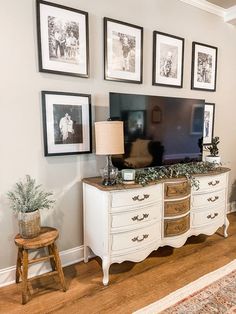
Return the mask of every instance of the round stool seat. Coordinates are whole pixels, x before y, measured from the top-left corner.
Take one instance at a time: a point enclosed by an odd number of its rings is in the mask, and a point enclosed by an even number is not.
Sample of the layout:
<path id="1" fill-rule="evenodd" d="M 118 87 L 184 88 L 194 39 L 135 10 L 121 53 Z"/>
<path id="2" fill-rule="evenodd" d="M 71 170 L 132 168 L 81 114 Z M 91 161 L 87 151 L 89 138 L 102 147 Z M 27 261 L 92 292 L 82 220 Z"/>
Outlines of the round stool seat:
<path id="1" fill-rule="evenodd" d="M 35 249 L 44 247 L 54 243 L 57 238 L 58 238 L 59 234 L 58 230 L 54 228 L 50 227 L 41 227 L 41 230 L 39 236 L 36 237 L 31 239 L 25 239 L 20 236 L 20 234 L 17 234 L 15 238 L 15 244 L 19 247 L 26 249 Z"/>

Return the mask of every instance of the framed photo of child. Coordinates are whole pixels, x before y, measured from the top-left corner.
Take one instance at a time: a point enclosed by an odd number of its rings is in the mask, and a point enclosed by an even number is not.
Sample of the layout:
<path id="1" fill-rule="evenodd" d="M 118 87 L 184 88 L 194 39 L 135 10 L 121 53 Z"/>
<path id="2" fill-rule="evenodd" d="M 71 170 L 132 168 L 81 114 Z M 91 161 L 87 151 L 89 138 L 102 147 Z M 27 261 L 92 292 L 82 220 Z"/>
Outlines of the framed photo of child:
<path id="1" fill-rule="evenodd" d="M 172 35 L 156 31 L 154 31 L 153 34 L 153 85 L 158 85 L 170 87 L 174 87 L 183 88 L 183 78 L 184 56 L 184 38 L 179 37 Z"/>
<path id="2" fill-rule="evenodd" d="M 86 153 L 92 153 L 91 115 L 91 96 L 85 94 L 69 93 L 49 91 L 42 91 L 42 104 L 43 124 L 44 146 L 44 156 L 68 155 Z"/>
<path id="3" fill-rule="evenodd" d="M 142 27 L 108 18 L 104 17 L 104 79 L 114 81 L 135 83 L 142 84 L 143 68 L 143 29 Z"/>
<path id="4" fill-rule="evenodd" d="M 39 71 L 42 72 L 82 77 L 88 78 L 89 66 L 88 20 L 88 13 L 83 11 L 53 3 L 41 0 L 37 0 L 37 24 Z"/>

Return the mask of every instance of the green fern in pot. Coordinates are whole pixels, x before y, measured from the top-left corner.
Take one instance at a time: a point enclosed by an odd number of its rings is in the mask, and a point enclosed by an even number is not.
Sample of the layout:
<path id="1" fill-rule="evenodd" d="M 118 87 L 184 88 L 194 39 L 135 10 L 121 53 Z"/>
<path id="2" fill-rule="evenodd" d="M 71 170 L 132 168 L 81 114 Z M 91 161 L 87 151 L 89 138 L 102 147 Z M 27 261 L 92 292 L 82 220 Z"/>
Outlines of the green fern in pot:
<path id="1" fill-rule="evenodd" d="M 20 181 L 16 183 L 13 190 L 8 192 L 8 197 L 10 201 L 12 210 L 18 214 L 19 229 L 20 235 L 24 238 L 31 238 L 35 237 L 39 235 L 41 226 L 40 223 L 40 214 L 39 209 L 48 209 L 52 206 L 55 201 L 51 197 L 53 194 L 50 192 L 45 192 L 41 187 L 41 185 L 36 185 L 36 181 L 27 174 L 24 181 Z"/>

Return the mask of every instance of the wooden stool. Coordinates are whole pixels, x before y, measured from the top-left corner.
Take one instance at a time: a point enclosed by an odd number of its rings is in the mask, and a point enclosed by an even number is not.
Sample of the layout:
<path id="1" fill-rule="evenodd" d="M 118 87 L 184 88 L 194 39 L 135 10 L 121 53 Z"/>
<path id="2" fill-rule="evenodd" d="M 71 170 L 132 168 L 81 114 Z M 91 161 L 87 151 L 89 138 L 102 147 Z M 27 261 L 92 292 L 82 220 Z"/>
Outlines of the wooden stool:
<path id="1" fill-rule="evenodd" d="M 42 227 L 40 234 L 37 238 L 27 239 L 22 238 L 18 233 L 15 238 L 15 243 L 18 247 L 17 263 L 16 268 L 16 283 L 20 283 L 20 277 L 22 280 L 22 304 L 26 304 L 30 293 L 28 284 L 33 280 L 39 278 L 53 275 L 58 274 L 63 291 L 66 291 L 65 281 L 60 259 L 57 247 L 55 243 L 59 235 L 59 233 L 57 229 L 49 227 Z M 44 274 L 33 277 L 28 279 L 28 265 L 46 260 L 50 260 L 52 271 Z M 47 246 L 49 255 L 42 257 L 29 260 L 28 257 L 28 250 L 36 250 Z"/>

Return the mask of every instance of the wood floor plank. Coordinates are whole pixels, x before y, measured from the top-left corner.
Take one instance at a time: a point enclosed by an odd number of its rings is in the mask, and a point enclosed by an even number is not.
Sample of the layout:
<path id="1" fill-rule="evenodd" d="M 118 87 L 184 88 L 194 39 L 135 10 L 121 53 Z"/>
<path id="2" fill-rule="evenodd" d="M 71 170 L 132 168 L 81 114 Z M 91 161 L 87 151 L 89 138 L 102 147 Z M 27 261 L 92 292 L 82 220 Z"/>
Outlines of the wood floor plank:
<path id="1" fill-rule="evenodd" d="M 91 260 L 86 264 L 82 262 L 74 265 L 69 266 L 64 269 L 66 282 L 69 291 L 64 293 L 60 291 L 60 285 L 52 278 L 44 278 L 39 280 L 33 285 L 35 293 L 29 302 L 25 305 L 20 305 L 21 297 L 21 286 L 14 284 L 0 289 L 0 314 L 10 314 L 44 314 L 48 313 L 93 314 L 102 313 L 123 314 L 130 313 L 151 303 L 180 288 L 206 274 L 228 263 L 236 258 L 236 212 L 229 215 L 230 224 L 229 231 L 229 236 L 226 240 L 222 235 L 222 231 L 220 228 L 217 233 L 209 237 L 202 235 L 195 237 L 191 237 L 183 247 L 176 249 L 169 247 L 160 248 L 154 252 L 145 260 L 139 263 L 126 262 L 112 265 L 110 269 L 110 284 L 106 288 L 102 284 L 102 277 L 101 262 L 99 258 L 95 258 Z"/>

